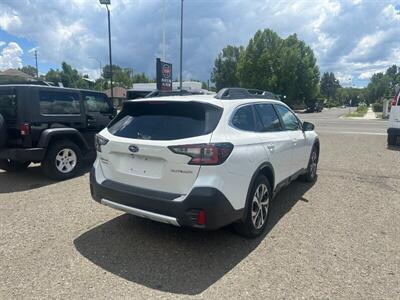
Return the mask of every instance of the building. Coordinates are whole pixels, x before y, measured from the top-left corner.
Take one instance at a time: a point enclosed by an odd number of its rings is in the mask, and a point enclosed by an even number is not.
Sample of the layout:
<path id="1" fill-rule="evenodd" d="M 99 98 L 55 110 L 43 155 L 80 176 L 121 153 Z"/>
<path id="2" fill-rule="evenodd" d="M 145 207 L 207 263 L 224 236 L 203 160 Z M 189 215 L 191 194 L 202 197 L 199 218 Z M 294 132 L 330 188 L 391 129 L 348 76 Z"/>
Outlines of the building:
<path id="1" fill-rule="evenodd" d="M 113 87 L 113 102 L 115 107 L 121 107 L 124 100 L 125 102 L 127 94 L 127 89 L 126 89 L 122 87 Z M 111 97 L 111 89 L 107 89 L 109 90 L 104 91 L 110 99 Z"/>
<path id="2" fill-rule="evenodd" d="M 4 84 L 13 83 L 26 83 L 38 81 L 35 78 L 19 70 L 15 69 L 8 69 L 2 72 L 0 70 L 0 83 Z"/>

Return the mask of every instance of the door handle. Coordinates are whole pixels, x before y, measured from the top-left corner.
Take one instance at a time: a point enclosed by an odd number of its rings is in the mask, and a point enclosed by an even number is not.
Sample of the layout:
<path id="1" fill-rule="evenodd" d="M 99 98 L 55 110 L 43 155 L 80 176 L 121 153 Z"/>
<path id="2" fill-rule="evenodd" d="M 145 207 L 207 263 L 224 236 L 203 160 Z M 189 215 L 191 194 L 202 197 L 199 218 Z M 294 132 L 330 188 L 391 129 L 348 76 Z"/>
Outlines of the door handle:
<path id="1" fill-rule="evenodd" d="M 292 142 L 293 140 L 293 145 L 296 146 L 298 141 L 297 139 L 293 139 Z"/>

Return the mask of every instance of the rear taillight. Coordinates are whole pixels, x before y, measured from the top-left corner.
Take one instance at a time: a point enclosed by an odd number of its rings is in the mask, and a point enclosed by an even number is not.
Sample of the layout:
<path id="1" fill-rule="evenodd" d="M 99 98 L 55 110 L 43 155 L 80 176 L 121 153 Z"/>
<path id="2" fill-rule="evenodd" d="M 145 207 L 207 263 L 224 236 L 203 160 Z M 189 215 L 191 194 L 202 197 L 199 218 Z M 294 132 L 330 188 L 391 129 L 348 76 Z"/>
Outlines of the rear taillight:
<path id="1" fill-rule="evenodd" d="M 109 142 L 109 140 L 97 134 L 96 133 L 95 140 L 95 147 L 98 152 L 102 152 L 102 148 L 101 147 L 105 145 Z"/>
<path id="2" fill-rule="evenodd" d="M 233 149 L 233 145 L 230 143 L 216 143 L 212 144 L 196 144 L 190 145 L 170 146 L 169 149 L 173 152 L 177 154 L 187 155 L 192 158 L 188 164 L 193 165 L 219 165 L 223 163 L 227 159 L 231 153 Z"/>
<path id="3" fill-rule="evenodd" d="M 30 124 L 28 123 L 21 123 L 20 126 L 20 132 L 22 136 L 26 136 L 30 135 Z"/>

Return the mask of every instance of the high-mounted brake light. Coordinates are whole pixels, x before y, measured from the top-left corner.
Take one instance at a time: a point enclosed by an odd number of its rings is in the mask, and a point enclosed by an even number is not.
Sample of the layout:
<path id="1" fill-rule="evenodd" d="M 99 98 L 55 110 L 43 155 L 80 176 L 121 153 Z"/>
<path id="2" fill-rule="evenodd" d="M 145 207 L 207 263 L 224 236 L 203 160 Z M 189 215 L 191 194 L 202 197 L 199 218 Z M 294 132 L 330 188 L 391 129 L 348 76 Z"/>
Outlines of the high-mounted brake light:
<path id="1" fill-rule="evenodd" d="M 230 143 L 216 143 L 212 144 L 196 144 L 190 145 L 170 146 L 169 149 L 173 152 L 177 154 L 187 155 L 192 158 L 188 164 L 193 165 L 219 165 L 226 161 L 232 151 L 234 146 Z"/>
<path id="2" fill-rule="evenodd" d="M 30 124 L 28 123 L 21 123 L 20 126 L 20 132 L 22 136 L 26 136 L 30 135 Z"/>

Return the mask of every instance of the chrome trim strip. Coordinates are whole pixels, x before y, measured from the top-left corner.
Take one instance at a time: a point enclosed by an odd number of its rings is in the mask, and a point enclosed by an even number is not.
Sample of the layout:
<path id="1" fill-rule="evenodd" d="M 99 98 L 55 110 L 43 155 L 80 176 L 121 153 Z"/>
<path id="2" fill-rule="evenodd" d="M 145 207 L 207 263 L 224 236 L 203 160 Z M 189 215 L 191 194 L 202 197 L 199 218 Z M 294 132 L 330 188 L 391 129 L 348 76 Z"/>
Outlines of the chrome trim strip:
<path id="1" fill-rule="evenodd" d="M 176 218 L 159 214 L 139 209 L 131 207 L 117 203 L 111 201 L 103 198 L 101 201 L 101 204 L 108 206 L 115 209 L 120 210 L 133 215 L 140 217 L 151 219 L 151 220 L 163 223 L 171 224 L 176 226 L 180 226 L 181 225 L 177 222 Z"/>

